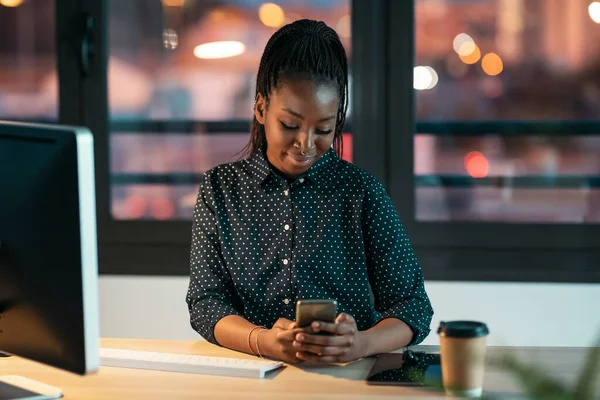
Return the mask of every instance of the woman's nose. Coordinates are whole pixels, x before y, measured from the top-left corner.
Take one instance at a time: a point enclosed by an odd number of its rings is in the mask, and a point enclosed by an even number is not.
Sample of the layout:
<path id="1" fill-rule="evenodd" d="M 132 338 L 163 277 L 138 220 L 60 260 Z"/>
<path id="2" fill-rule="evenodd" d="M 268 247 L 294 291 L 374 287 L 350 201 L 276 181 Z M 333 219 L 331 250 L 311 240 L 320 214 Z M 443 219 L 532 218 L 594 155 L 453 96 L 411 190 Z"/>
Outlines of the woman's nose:
<path id="1" fill-rule="evenodd" d="M 299 146 L 301 151 L 306 152 L 311 150 L 315 147 L 314 134 L 315 133 L 303 131 L 305 132 L 300 132 L 297 138 L 297 142 Z"/>

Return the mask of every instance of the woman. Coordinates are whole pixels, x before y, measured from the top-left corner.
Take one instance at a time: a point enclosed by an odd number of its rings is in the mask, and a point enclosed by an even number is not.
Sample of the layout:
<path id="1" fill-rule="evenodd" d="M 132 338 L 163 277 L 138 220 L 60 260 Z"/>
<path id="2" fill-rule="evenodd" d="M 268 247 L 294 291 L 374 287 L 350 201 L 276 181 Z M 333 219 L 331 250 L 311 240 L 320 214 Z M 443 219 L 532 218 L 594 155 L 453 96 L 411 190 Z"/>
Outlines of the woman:
<path id="1" fill-rule="evenodd" d="M 193 219 L 190 282 L 187 298 L 192 327 L 208 341 L 232 349 L 293 363 L 310 360 L 328 363 L 349 361 L 419 343 L 428 335 L 433 311 L 424 288 L 421 270 L 393 205 L 384 188 L 372 175 L 340 158 L 348 94 L 348 70 L 346 54 L 337 34 L 322 22 L 300 20 L 283 27 L 273 35 L 267 44 L 258 70 L 256 96 L 248 158 L 219 166 L 207 172 L 201 185 Z M 294 321 L 296 300 L 311 299 L 336 299 L 340 313 L 334 323 L 316 322 L 308 329 L 296 328 Z"/>

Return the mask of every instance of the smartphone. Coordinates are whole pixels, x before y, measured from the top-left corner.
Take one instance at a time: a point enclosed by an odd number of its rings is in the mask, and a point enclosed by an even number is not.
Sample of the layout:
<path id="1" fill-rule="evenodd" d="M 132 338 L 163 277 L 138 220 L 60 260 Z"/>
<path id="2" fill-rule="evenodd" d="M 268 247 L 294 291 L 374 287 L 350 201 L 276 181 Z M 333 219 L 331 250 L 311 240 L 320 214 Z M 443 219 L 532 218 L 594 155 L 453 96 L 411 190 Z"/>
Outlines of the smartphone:
<path id="1" fill-rule="evenodd" d="M 298 300 L 296 304 L 296 323 L 299 328 L 310 326 L 313 321 L 334 322 L 337 316 L 337 301 L 333 299 L 306 299 L 304 300 Z"/>
<path id="2" fill-rule="evenodd" d="M 20 376 L 0 376 L 0 400 L 8 399 L 19 400 L 19 399 L 28 400 L 43 400 L 58 399 L 63 397 L 62 391 L 60 389 Z"/>

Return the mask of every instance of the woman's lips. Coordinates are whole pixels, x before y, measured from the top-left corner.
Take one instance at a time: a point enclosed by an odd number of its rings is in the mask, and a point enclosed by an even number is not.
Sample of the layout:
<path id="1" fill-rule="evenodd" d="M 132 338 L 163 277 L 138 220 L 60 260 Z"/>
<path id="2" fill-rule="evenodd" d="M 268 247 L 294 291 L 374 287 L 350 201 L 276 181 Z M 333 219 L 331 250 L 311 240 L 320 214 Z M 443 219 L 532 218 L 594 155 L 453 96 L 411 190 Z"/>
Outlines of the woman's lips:
<path id="1" fill-rule="evenodd" d="M 313 161 L 316 157 L 316 155 L 309 155 L 305 156 L 292 153 L 288 153 L 288 156 L 296 163 L 301 165 L 305 165 L 308 164 Z"/>

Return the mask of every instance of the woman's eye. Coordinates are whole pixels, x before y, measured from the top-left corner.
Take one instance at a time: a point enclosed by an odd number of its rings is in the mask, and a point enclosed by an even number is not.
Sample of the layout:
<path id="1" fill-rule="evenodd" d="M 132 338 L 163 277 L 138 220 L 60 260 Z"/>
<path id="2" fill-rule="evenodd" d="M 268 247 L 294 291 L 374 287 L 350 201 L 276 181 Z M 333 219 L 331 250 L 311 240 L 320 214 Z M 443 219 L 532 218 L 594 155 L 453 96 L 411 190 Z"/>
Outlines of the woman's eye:
<path id="1" fill-rule="evenodd" d="M 331 129 L 327 130 L 317 130 L 317 133 L 320 134 L 326 135 L 331 133 L 333 130 L 334 129 Z"/>
<path id="2" fill-rule="evenodd" d="M 295 126 L 292 126 L 288 125 L 283 122 L 280 121 L 280 123 L 284 129 L 289 130 L 294 130 L 299 128 Z"/>
<path id="3" fill-rule="evenodd" d="M 280 121 L 281 126 L 286 130 L 296 130 L 300 128 L 298 126 L 290 125 L 287 124 L 282 121 Z M 333 133 L 333 128 L 328 130 L 323 130 L 317 129 L 316 132 L 317 134 L 326 135 L 331 133 L 332 131 Z"/>

